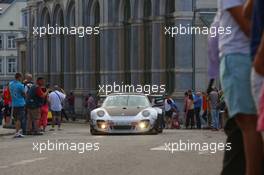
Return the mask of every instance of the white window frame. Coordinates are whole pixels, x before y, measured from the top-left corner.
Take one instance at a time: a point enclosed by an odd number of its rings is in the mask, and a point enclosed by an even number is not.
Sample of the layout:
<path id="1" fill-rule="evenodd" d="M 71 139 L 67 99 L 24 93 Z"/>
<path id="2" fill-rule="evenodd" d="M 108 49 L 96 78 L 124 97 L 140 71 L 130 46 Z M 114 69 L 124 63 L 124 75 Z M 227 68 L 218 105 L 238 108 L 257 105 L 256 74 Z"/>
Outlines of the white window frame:
<path id="1" fill-rule="evenodd" d="M 7 57 L 6 60 L 6 70 L 7 74 L 12 74 L 16 73 L 17 69 L 17 58 L 14 56 L 9 56 L 11 57 Z M 11 58 L 12 59 L 16 60 L 13 62 L 14 66 L 13 64 L 14 70 L 15 71 L 10 70 L 12 71 L 9 70 L 10 62 Z M 12 65 L 11 68 L 12 70 Z"/>
<path id="2" fill-rule="evenodd" d="M 0 34 L 0 39 L 2 43 L 2 45 L 0 45 L 0 50 L 6 49 L 5 48 L 4 42 L 5 44 L 4 39 L 4 35 Z"/>
<path id="3" fill-rule="evenodd" d="M 7 39 L 6 40 L 7 40 L 7 49 L 16 49 L 16 41 L 15 41 L 16 40 L 16 35 L 7 35 Z M 13 40 L 9 39 L 9 37 L 14 37 L 14 39 L 12 39 Z M 10 43 L 9 42 L 11 42 L 11 47 L 9 45 Z M 10 40 L 11 40 L 11 41 Z"/>
<path id="4" fill-rule="evenodd" d="M 4 74 L 4 57 L 2 56 L 0 56 L 0 74 Z"/>
<path id="5" fill-rule="evenodd" d="M 21 14 L 22 20 L 22 26 L 23 28 L 27 28 L 28 26 L 29 21 L 28 18 L 28 12 L 26 11 L 22 11 L 22 16 Z"/>

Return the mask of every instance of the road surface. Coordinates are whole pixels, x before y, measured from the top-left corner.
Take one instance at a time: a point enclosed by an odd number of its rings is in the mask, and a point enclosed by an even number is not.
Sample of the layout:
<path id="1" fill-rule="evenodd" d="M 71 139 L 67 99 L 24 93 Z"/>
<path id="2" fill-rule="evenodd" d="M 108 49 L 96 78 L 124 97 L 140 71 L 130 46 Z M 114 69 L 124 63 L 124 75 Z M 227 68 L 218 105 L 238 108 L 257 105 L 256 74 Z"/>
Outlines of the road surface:
<path id="1" fill-rule="evenodd" d="M 30 174 L 39 175 L 133 175 L 192 175 L 206 175 L 204 174 L 216 175 L 220 174 L 223 156 L 223 151 L 218 151 L 214 154 L 212 150 L 187 150 L 181 151 L 176 147 L 180 142 L 185 143 L 198 143 L 202 144 L 219 143 L 225 143 L 225 136 L 222 131 L 216 132 L 205 130 L 165 130 L 163 134 L 157 135 L 125 135 L 103 136 L 90 136 L 89 129 L 86 124 L 64 124 L 63 131 L 48 131 L 42 136 L 30 136 L 20 139 L 13 139 L 12 136 L 0 136 L 0 175 L 8 174 L 13 175 L 17 174 L 26 175 Z M 52 145 L 49 150 L 40 150 L 40 145 L 44 149 L 48 143 L 59 144 L 59 143 L 68 144 L 62 149 L 52 150 Z M 174 153 L 170 149 L 174 143 Z"/>

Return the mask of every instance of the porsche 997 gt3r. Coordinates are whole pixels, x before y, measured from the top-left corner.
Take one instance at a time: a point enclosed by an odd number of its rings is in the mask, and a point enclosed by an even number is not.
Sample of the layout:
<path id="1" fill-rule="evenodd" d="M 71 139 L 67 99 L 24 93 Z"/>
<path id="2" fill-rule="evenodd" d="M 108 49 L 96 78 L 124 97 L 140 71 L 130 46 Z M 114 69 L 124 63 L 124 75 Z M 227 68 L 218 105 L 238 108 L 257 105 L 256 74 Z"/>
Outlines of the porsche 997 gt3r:
<path id="1" fill-rule="evenodd" d="M 94 109 L 91 113 L 90 131 L 92 135 L 96 134 L 111 133 L 109 134 L 120 133 L 148 133 L 157 134 L 159 131 L 159 126 L 158 119 L 159 113 L 162 113 L 162 110 L 159 108 L 152 107 L 150 102 L 147 96 L 143 94 L 125 93 L 120 93 L 116 94 L 111 94 L 107 96 L 100 108 Z"/>

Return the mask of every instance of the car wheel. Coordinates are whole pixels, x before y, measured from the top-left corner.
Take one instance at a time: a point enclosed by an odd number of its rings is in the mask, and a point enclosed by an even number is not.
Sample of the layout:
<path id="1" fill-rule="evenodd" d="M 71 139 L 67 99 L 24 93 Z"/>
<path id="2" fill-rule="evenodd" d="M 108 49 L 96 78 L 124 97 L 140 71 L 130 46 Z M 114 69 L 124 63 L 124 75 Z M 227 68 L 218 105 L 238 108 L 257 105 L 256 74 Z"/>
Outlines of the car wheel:
<path id="1" fill-rule="evenodd" d="M 157 126 L 157 122 L 151 130 L 150 129 L 150 134 L 157 135 L 159 132 L 159 130 Z"/>
<path id="2" fill-rule="evenodd" d="M 93 135 L 98 135 L 98 132 L 92 127 L 94 126 L 90 126 L 90 134 Z"/>
<path id="3" fill-rule="evenodd" d="M 156 122 L 156 126 L 158 133 L 162 133 L 163 131 L 163 125 L 162 127 L 163 123 L 163 116 L 162 115 L 158 115 L 157 121 Z"/>
<path id="4" fill-rule="evenodd" d="M 153 135 L 157 135 L 159 133 L 157 129 L 158 128 L 153 127 L 155 128 L 151 129 L 151 134 Z"/>
<path id="5" fill-rule="evenodd" d="M 154 132 L 158 134 L 158 133 L 162 133 L 161 120 L 161 116 L 158 116 L 158 118 L 155 123 L 154 127 L 155 131 Z"/>

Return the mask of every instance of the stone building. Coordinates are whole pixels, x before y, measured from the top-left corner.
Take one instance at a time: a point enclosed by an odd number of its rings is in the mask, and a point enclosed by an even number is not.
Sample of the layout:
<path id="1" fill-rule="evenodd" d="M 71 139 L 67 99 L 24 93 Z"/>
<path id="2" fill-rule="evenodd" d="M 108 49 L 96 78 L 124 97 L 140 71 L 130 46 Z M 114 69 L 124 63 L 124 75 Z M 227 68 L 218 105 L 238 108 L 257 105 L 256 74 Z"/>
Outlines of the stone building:
<path id="1" fill-rule="evenodd" d="M 0 0 L 0 90 L 11 80 L 14 78 L 14 74 L 16 73 L 17 69 L 17 64 L 18 60 L 16 40 L 17 38 L 24 37 L 27 32 L 24 30 L 25 28 L 26 23 L 23 13 L 22 9 L 26 7 L 26 0 Z"/>
<path id="2" fill-rule="evenodd" d="M 209 26 L 214 16 L 216 9 L 216 0 L 29 0 L 26 10 L 28 12 L 29 32 L 25 42 L 20 43 L 26 45 L 27 51 L 22 63 L 20 65 L 20 69 L 24 72 L 31 72 L 35 76 L 44 76 L 52 84 L 59 84 L 67 91 L 73 90 L 77 96 L 77 104 L 81 104 L 83 94 L 90 92 L 95 93 L 98 89 L 98 84 L 111 84 L 114 82 L 128 84 L 166 84 L 167 91 L 177 98 L 181 98 L 185 90 L 190 89 L 205 90 L 208 81 L 207 74 L 207 36 L 201 35 L 182 35 L 173 38 L 165 34 L 164 26 L 174 26 L 180 24 L 194 26 Z M 100 35 L 94 35 L 86 36 L 82 38 L 74 35 L 45 35 L 45 37 L 41 37 L 33 35 L 33 26 L 47 26 L 48 24 L 53 26 L 57 25 L 62 26 L 100 26 Z M 81 105 L 77 106 L 81 109 Z"/>

